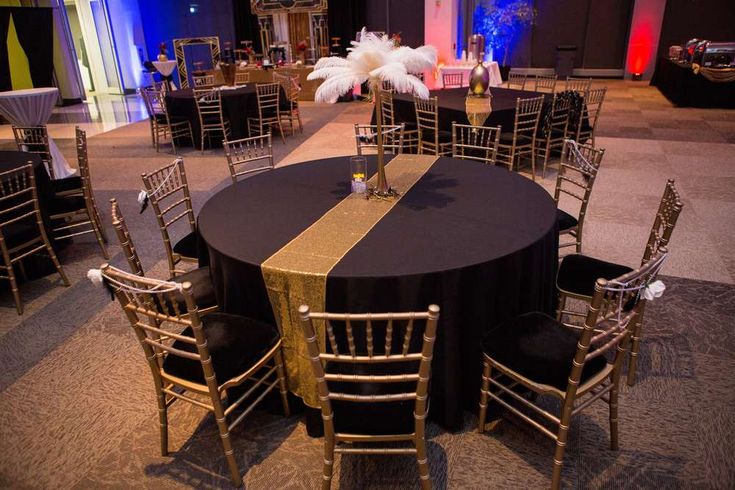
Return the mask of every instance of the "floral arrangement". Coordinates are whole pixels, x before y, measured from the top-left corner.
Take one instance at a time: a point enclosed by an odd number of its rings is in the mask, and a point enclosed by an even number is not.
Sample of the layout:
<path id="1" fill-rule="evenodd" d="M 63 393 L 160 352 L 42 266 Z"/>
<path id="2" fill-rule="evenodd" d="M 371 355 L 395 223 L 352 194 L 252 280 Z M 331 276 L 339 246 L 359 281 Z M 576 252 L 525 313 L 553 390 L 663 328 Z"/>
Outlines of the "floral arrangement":
<path id="1" fill-rule="evenodd" d="M 532 6 L 532 0 L 482 0 L 476 8 L 473 14 L 473 31 L 484 35 L 486 40 L 486 53 L 490 49 L 502 49 L 503 53 L 502 64 L 506 66 L 510 46 L 523 29 L 533 24 L 537 13 Z"/>
<path id="2" fill-rule="evenodd" d="M 400 47 L 402 39 L 401 36 L 401 32 L 400 32 L 393 34 L 391 37 L 392 42 L 394 43 L 395 47 Z"/>
<path id="3" fill-rule="evenodd" d="M 301 40 L 296 46 L 296 50 L 301 53 L 305 52 L 308 46 L 307 41 L 305 40 Z"/>

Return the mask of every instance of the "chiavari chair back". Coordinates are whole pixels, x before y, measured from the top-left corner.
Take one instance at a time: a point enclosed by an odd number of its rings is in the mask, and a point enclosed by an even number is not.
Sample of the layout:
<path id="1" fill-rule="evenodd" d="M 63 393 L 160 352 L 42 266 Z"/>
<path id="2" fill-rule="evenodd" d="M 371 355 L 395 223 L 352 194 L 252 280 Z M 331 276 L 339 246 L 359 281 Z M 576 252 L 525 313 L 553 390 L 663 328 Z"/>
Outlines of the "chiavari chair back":
<path id="1" fill-rule="evenodd" d="M 545 92 L 554 93 L 556 85 L 557 79 L 557 75 L 555 74 L 553 75 L 536 75 L 535 80 L 535 86 L 534 90 L 538 92 Z"/>
<path id="2" fill-rule="evenodd" d="M 106 246 L 107 240 L 101 218 L 97 209 L 91 182 L 87 147 L 86 132 L 76 127 L 76 145 L 81 185 L 81 195 L 73 194 L 54 197 L 49 206 L 49 216 L 53 224 L 53 232 L 55 239 L 62 240 L 86 234 L 94 234 L 105 259 L 110 259 Z"/>
<path id="3" fill-rule="evenodd" d="M 51 179 L 55 179 L 54 171 L 50 149 L 47 128 L 45 125 L 33 126 L 22 126 L 12 125 L 12 129 L 16 145 L 19 151 L 23 151 L 39 155 L 44 163 Z"/>
<path id="4" fill-rule="evenodd" d="M 193 85 L 194 89 L 212 89 L 215 85 L 215 78 L 214 74 L 201 74 L 197 75 L 192 75 Z"/>
<path id="5" fill-rule="evenodd" d="M 234 82 L 236 86 L 244 85 L 250 83 L 250 73 L 249 71 L 241 70 L 237 70 L 235 74 Z"/>
<path id="6" fill-rule="evenodd" d="M 285 70 L 273 73 L 273 81 L 277 83 L 283 90 L 289 103 L 289 111 L 281 110 L 281 117 L 287 120 L 291 127 L 291 133 L 294 134 L 294 119 L 298 122 L 300 132 L 304 132 L 300 116 L 298 101 L 301 88 L 299 81 L 299 75 Z"/>
<path id="7" fill-rule="evenodd" d="M 583 94 L 591 89 L 592 79 L 590 78 L 583 78 L 567 77 L 565 81 L 565 91 L 575 91 Z"/>
<path id="8" fill-rule="evenodd" d="M 30 163 L 21 167 L 0 173 L 0 253 L 2 257 L 0 264 L 0 279 L 7 279 L 10 283 L 13 297 L 18 315 L 23 314 L 23 305 L 21 300 L 14 268 L 16 263 L 22 276 L 25 276 L 22 260 L 31 255 L 46 252 L 67 287 L 70 283 L 51 245 L 45 229 L 38 201 L 37 191 L 33 167 Z"/>
<path id="9" fill-rule="evenodd" d="M 249 117 L 248 122 L 249 130 L 251 135 L 265 135 L 268 131 L 272 132 L 273 128 L 277 127 L 280 133 L 283 143 L 285 144 L 285 139 L 283 129 L 281 122 L 280 105 L 280 85 L 276 83 L 256 84 L 256 95 L 258 111 L 258 118 L 253 118 Z"/>
<path id="10" fill-rule="evenodd" d="M 317 382 L 325 435 L 322 489 L 330 488 L 335 453 L 366 454 L 416 454 L 422 488 L 431 488 L 425 443 L 425 426 L 428 409 L 428 389 L 439 310 L 438 306 L 430 305 L 427 312 L 360 314 L 311 312 L 308 306 L 302 305 L 299 311 L 312 369 Z M 413 443 L 413 447 L 404 448 L 362 447 L 344 447 L 341 443 L 384 443 L 404 440 Z M 326 348 L 321 348 L 317 339 L 317 327 L 328 335 Z"/>
<path id="11" fill-rule="evenodd" d="M 489 332 L 483 342 L 483 369 L 478 432 L 485 432 L 488 400 L 492 400 L 530 424 L 556 443 L 553 464 L 551 487 L 558 490 L 561 486 L 561 471 L 572 418 L 597 400 L 604 400 L 609 406 L 610 444 L 612 450 L 618 450 L 618 396 L 621 373 L 636 320 L 647 289 L 655 280 L 668 254 L 665 248 L 661 248 L 649 261 L 638 269 L 609 280 L 601 278 L 596 281 L 593 296 L 582 327 L 571 329 L 543 313 L 526 313 Z M 516 393 L 519 385 L 540 396 L 549 395 L 561 401 L 561 408 L 559 416 L 531 400 Z M 534 412 L 552 424 L 556 430 L 551 430 L 531 416 Z M 509 403 L 509 399 L 519 402 L 521 408 Z"/>
<path id="12" fill-rule="evenodd" d="M 525 90 L 526 83 L 528 78 L 526 74 L 524 74 L 513 72 L 509 72 L 506 84 L 507 88 L 512 89 Z"/>
<path id="13" fill-rule="evenodd" d="M 558 208 L 557 212 L 560 238 L 559 248 L 575 247 L 577 253 L 581 253 L 582 245 L 583 227 L 591 194 L 605 150 L 595 148 L 589 145 L 580 145 L 572 140 L 564 140 L 562 148 L 560 167 L 557 175 L 554 199 Z M 563 197 L 565 202 L 572 201 L 578 206 L 576 216 L 559 209 Z M 572 237 L 572 241 L 564 242 L 560 239 L 567 236 Z"/>
<path id="14" fill-rule="evenodd" d="M 419 154 L 424 154 L 445 155 L 451 153 L 451 132 L 439 131 L 439 122 L 438 101 L 438 97 L 430 97 L 425 100 L 415 95 L 413 97 L 415 108 L 416 118 L 418 130 L 418 150 Z"/>
<path id="15" fill-rule="evenodd" d="M 140 343 L 152 373 L 158 406 L 161 452 L 163 456 L 168 455 L 168 406 L 177 401 L 189 402 L 214 414 L 233 484 L 240 487 L 242 481 L 229 434 L 267 394 L 277 388 L 280 392 L 285 413 L 289 413 L 281 352 L 281 341 L 276 328 L 242 317 L 221 313 L 212 313 L 201 316 L 195 300 L 192 284 L 157 280 L 125 272 L 103 263 L 99 272 L 102 280 L 114 293 Z M 236 399 L 228 399 L 229 390 L 252 380 L 258 382 L 243 394 L 238 393 Z M 239 406 L 242 412 L 231 422 L 227 420 Z M 226 346 L 220 338 L 227 338 Z"/>
<path id="16" fill-rule="evenodd" d="M 237 182 L 239 177 L 246 176 L 251 174 L 274 169 L 271 132 L 261 136 L 257 136 L 231 141 L 224 140 L 223 144 L 224 150 L 233 184 Z"/>
<path id="17" fill-rule="evenodd" d="M 542 178 L 544 178 L 549 157 L 552 151 L 563 146 L 567 134 L 570 116 L 570 111 L 572 107 L 572 103 L 571 98 L 554 93 L 553 96 L 551 106 L 549 110 L 546 114 L 541 124 L 543 137 L 537 140 L 537 151 L 539 156 L 543 156 Z"/>
<path id="18" fill-rule="evenodd" d="M 201 147 L 201 151 L 204 151 L 205 138 L 209 140 L 211 134 L 222 134 L 223 139 L 228 138 L 231 132 L 229 120 L 225 119 L 222 108 L 221 91 L 217 89 L 194 89 L 194 96 L 200 125 Z"/>
<path id="19" fill-rule="evenodd" d="M 599 89 L 591 89 L 584 93 L 584 103 L 585 115 L 588 122 L 588 128 L 583 127 L 585 117 L 580 117 L 576 128 L 569 129 L 576 129 L 576 140 L 579 142 L 587 142 L 589 139 L 594 147 L 595 141 L 595 132 L 602 105 L 606 94 L 606 88 Z"/>
<path id="20" fill-rule="evenodd" d="M 393 92 L 381 90 L 378 100 L 379 105 L 378 110 L 381 110 L 382 123 L 387 126 L 395 126 L 399 124 L 396 121 L 393 99 Z M 404 124 L 403 139 L 402 147 L 404 151 L 411 152 L 418 152 L 419 133 L 417 127 L 404 123 L 399 123 Z"/>
<path id="21" fill-rule="evenodd" d="M 140 276 L 145 276 L 145 272 L 142 263 L 135 247 L 130 233 L 125 220 L 116 199 L 110 199 L 112 224 L 121 246 L 121 248 L 133 274 Z"/>
<path id="22" fill-rule="evenodd" d="M 174 162 L 150 173 L 142 173 L 142 178 L 149 202 L 155 213 L 157 222 L 162 235 L 171 277 L 183 273 L 177 266 L 181 261 L 192 263 L 198 263 L 196 222 L 185 170 L 183 159 L 177 158 Z M 189 234 L 173 244 L 170 231 L 177 222 L 182 221 Z"/>
<path id="23" fill-rule="evenodd" d="M 377 138 L 377 125 L 361 124 L 355 124 L 355 135 L 357 151 L 357 155 L 363 155 L 367 152 L 372 153 L 378 149 Z M 404 124 L 398 125 L 382 125 L 383 136 L 383 146 L 386 151 L 390 153 L 397 154 L 403 153 L 403 140 Z"/>
<path id="24" fill-rule="evenodd" d="M 652 227 L 642 260 L 642 264 L 647 262 L 659 249 L 664 246 L 668 247 L 669 242 L 677 222 L 683 206 L 680 196 L 673 179 L 669 179 L 666 184 Z"/>
<path id="25" fill-rule="evenodd" d="M 390 93 L 394 93 L 395 89 L 391 82 L 387 80 L 381 80 L 381 91 L 383 92 Z"/>
<path id="26" fill-rule="evenodd" d="M 515 168 L 515 162 L 524 156 L 531 156 L 532 177 L 535 181 L 535 166 L 537 130 L 544 102 L 544 96 L 533 98 L 517 99 L 513 133 L 501 134 L 498 156 L 501 161 L 506 164 L 511 171 Z"/>
<path id="27" fill-rule="evenodd" d="M 459 88 L 463 86 L 464 82 L 463 78 L 463 73 L 443 73 L 442 75 L 443 89 L 454 88 Z"/>
<path id="28" fill-rule="evenodd" d="M 465 125 L 453 123 L 452 128 L 452 156 L 455 158 L 476 160 L 482 162 L 494 165 L 497 159 L 498 148 L 501 130 L 501 126 L 491 127 Z"/>

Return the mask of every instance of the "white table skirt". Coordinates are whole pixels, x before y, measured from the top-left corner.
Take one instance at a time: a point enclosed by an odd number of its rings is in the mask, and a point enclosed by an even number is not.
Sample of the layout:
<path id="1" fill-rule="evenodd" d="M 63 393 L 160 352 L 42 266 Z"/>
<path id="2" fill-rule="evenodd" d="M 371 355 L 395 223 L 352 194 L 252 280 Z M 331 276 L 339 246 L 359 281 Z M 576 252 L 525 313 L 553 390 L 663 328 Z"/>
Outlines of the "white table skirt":
<path id="1" fill-rule="evenodd" d="M 449 73 L 462 73 L 464 76 L 464 83 L 468 85 L 470 74 L 475 65 L 473 64 L 463 64 L 459 65 L 445 65 L 439 68 L 440 74 Z M 499 69 L 498 62 L 485 62 L 484 65 L 488 68 L 490 75 L 490 87 L 499 87 L 503 83 Z"/>
<path id="2" fill-rule="evenodd" d="M 20 126 L 32 126 L 45 125 L 49 119 L 58 97 L 58 89 L 53 87 L 38 88 L 0 92 L 0 114 L 13 124 Z M 71 176 L 75 174 L 76 170 L 71 168 L 51 137 L 49 137 L 49 146 L 54 172 L 57 179 Z"/>

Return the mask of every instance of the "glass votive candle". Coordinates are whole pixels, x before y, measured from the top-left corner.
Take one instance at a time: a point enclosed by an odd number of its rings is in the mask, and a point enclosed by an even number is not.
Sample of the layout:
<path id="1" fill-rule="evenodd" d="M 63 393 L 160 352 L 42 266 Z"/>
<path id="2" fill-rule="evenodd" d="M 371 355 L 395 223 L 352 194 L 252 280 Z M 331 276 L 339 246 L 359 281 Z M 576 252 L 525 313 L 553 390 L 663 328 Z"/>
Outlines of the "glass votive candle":
<path id="1" fill-rule="evenodd" d="M 360 156 L 350 157 L 350 159 L 351 193 L 365 193 L 367 190 L 367 176 L 366 161 L 365 157 Z"/>

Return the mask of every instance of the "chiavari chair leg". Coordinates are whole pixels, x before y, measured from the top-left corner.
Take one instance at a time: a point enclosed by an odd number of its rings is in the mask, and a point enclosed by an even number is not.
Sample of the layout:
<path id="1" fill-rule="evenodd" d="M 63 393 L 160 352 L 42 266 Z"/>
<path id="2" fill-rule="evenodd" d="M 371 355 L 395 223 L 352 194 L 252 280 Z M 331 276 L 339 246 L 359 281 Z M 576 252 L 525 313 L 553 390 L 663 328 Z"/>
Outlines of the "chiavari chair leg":
<path id="1" fill-rule="evenodd" d="M 22 279 L 26 282 L 28 280 L 24 265 L 23 260 L 21 260 L 17 262 L 19 271 Z"/>
<path id="2" fill-rule="evenodd" d="M 58 259 L 53 249 L 49 243 L 47 238 L 44 233 L 43 237 L 47 251 L 54 265 L 62 279 L 64 285 L 69 286 L 70 284 L 69 280 Z"/>
<path id="3" fill-rule="evenodd" d="M 22 316 L 23 312 L 23 306 L 18 287 L 16 278 L 13 269 L 13 265 L 10 261 L 8 257 L 5 257 L 6 267 L 8 279 L 10 283 L 12 293 L 16 307 L 17 314 Z"/>
<path id="4" fill-rule="evenodd" d="M 558 296 L 558 306 L 557 313 L 556 317 L 557 321 L 562 322 L 562 318 L 564 309 L 566 308 L 567 297 L 564 293 L 559 293 Z"/>
<path id="5" fill-rule="evenodd" d="M 157 398 L 159 418 L 160 439 L 161 449 L 161 456 L 168 456 L 168 421 L 165 394 L 161 389 L 157 387 Z"/>
<path id="6" fill-rule="evenodd" d="M 105 245 L 106 242 L 102 234 L 98 223 L 96 217 L 96 211 L 91 210 L 87 208 L 87 215 L 94 232 L 95 236 L 100 247 L 104 258 L 108 261 L 110 257 Z"/>
<path id="7" fill-rule="evenodd" d="M 277 123 L 282 140 L 283 144 L 285 144 L 285 139 L 284 130 L 280 118 Z"/>
<path id="8" fill-rule="evenodd" d="M 532 143 L 531 148 L 531 161 L 532 175 L 532 179 L 535 183 L 536 167 L 536 153 L 534 149 L 535 147 L 535 139 Z"/>
<path id="9" fill-rule="evenodd" d="M 231 440 L 229 431 L 224 412 L 221 402 L 217 401 L 214 405 L 216 422 L 219 430 L 223 446 L 224 452 L 231 474 L 233 484 L 238 487 L 242 485 L 242 481 L 237 463 L 234 456 L 234 451 Z"/>
<path id="10" fill-rule="evenodd" d="M 431 483 L 430 474 L 427 457 L 425 434 L 425 424 L 423 420 L 418 426 L 415 441 L 416 453 L 421 489 L 426 490 L 431 489 Z"/>
<path id="11" fill-rule="evenodd" d="M 202 127 L 201 131 L 200 150 L 203 155 L 204 148 L 205 136 L 205 134 L 206 134 L 208 138 L 208 133 L 205 133 L 205 130 Z"/>
<path id="12" fill-rule="evenodd" d="M 299 129 L 300 133 L 304 134 L 303 133 L 303 129 L 302 122 L 300 116 L 300 111 L 297 111 L 296 113 Z"/>
<path id="13" fill-rule="evenodd" d="M 488 359 L 483 359 L 483 367 L 481 392 L 479 407 L 478 433 L 483 433 L 485 430 L 488 402 L 490 386 L 490 381 L 492 373 L 492 369 Z"/>
<path id="14" fill-rule="evenodd" d="M 612 387 L 609 393 L 609 413 L 610 435 L 610 446 L 611 450 L 618 450 L 619 445 L 618 436 L 618 405 L 619 383 L 619 378 L 620 376 L 619 369 L 617 369 L 613 375 Z"/>
<path id="15" fill-rule="evenodd" d="M 285 379 L 285 375 L 283 367 L 283 356 L 280 350 L 275 354 L 276 371 L 278 378 L 280 392 L 285 416 L 288 417 L 290 416 L 290 410 L 288 400 L 288 392 L 287 385 Z"/>
<path id="16" fill-rule="evenodd" d="M 547 141 L 546 147 L 545 149 L 543 165 L 542 170 L 542 179 L 545 179 L 546 172 L 548 159 L 550 155 L 551 146 L 550 142 Z"/>
<path id="17" fill-rule="evenodd" d="M 154 127 L 154 124 L 152 119 L 150 119 L 150 125 L 152 141 L 152 146 L 156 147 L 156 135 Z"/>
<path id="18" fill-rule="evenodd" d="M 561 475 L 562 471 L 564 454 L 568 438 L 569 428 L 571 420 L 571 416 L 573 405 L 572 401 L 566 401 L 562 409 L 562 414 L 556 439 L 556 447 L 554 455 L 552 478 L 552 489 L 557 490 L 561 488 Z"/>
<path id="19" fill-rule="evenodd" d="M 334 450 L 334 441 L 333 426 L 331 430 L 327 427 L 325 427 L 325 441 L 324 445 L 323 468 L 322 490 L 330 490 L 333 473 L 334 459 L 335 455 Z"/>
<path id="20" fill-rule="evenodd" d="M 642 313 L 636 317 L 636 323 L 634 327 L 630 346 L 629 363 L 627 377 L 627 385 L 632 387 L 635 383 L 637 368 L 638 357 L 640 346 L 640 338 L 642 326 Z"/>

